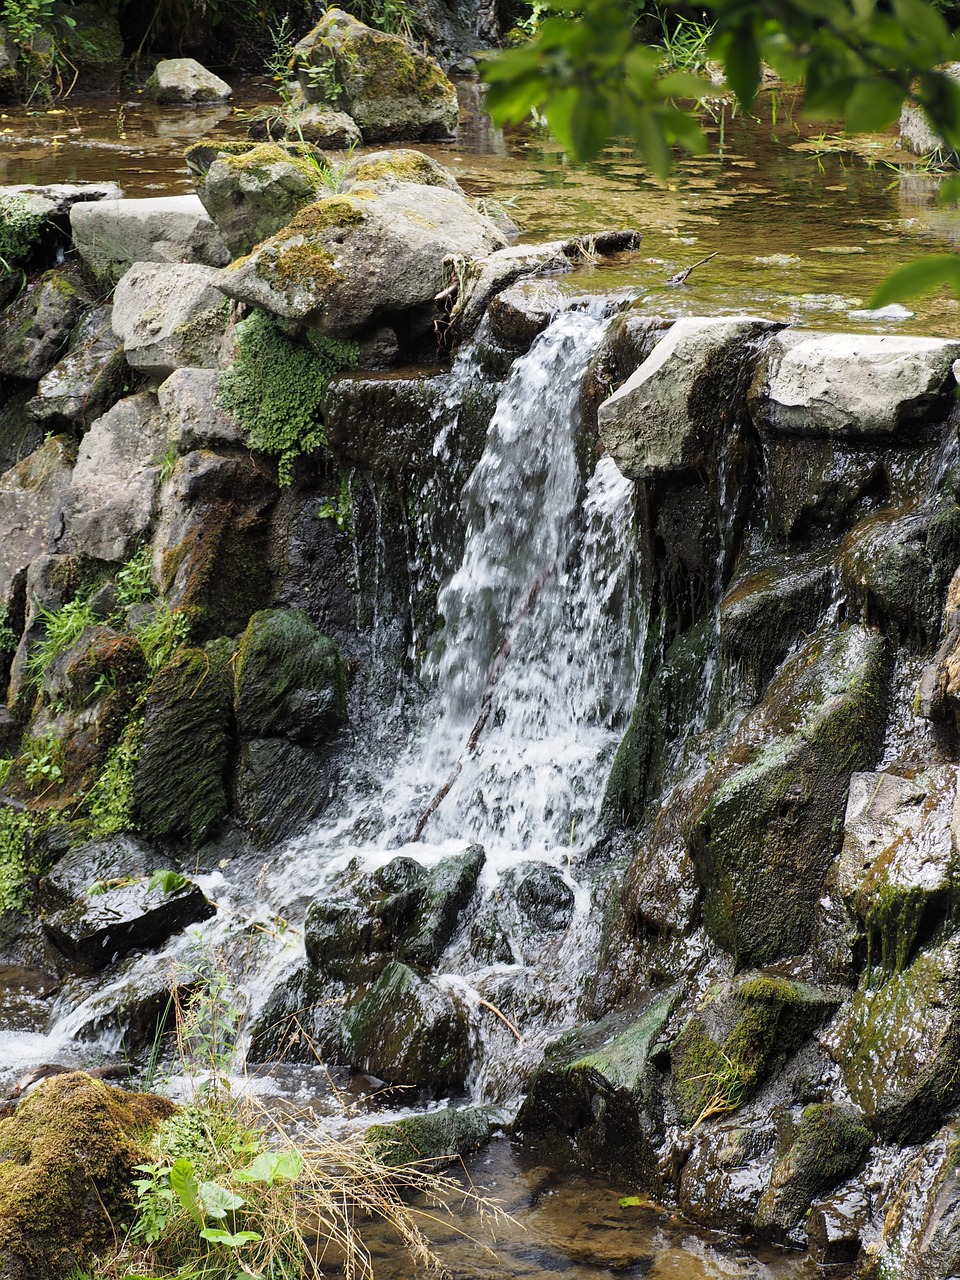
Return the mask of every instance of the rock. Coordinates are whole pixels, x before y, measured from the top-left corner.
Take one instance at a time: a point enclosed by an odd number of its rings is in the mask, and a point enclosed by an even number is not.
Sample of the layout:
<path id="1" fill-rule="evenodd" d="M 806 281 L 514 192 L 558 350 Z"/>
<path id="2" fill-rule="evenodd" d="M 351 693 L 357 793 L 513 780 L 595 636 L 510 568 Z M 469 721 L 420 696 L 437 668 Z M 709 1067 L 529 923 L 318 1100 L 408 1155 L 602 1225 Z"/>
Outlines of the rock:
<path id="1" fill-rule="evenodd" d="M 300 834 L 313 820 L 321 815 L 338 792 L 339 777 L 338 754 L 334 745 L 317 746 L 292 742 L 282 738 L 254 738 L 241 740 L 232 791 L 234 814 L 259 846 L 269 847 Z"/>
<path id="2" fill-rule="evenodd" d="M 58 1075 L 41 1083 L 10 1115 L 0 1119 L 0 1272 L 6 1280 L 59 1280 L 89 1263 L 116 1240 L 116 1224 L 129 1215 L 131 1181 L 136 1165 L 148 1157 L 144 1145 L 147 1134 L 174 1111 L 172 1102 L 150 1094 L 127 1093 L 78 1072 Z"/>
<path id="3" fill-rule="evenodd" d="M 294 48 L 290 65 L 308 101 L 345 111 L 358 124 L 366 143 L 413 139 L 444 138 L 458 133 L 458 109 L 456 89 L 433 60 L 420 53 L 400 37 L 373 30 L 340 9 L 329 9 L 319 23 Z"/>
<path id="4" fill-rule="evenodd" d="M 475 890 L 485 857 L 478 845 L 443 860 L 428 871 L 408 857 L 395 858 L 374 872 L 357 877 L 349 891 L 314 899 L 304 925 L 305 948 L 312 969 L 334 978 L 353 982 L 381 969 L 393 960 L 427 971 L 436 964 L 452 938 L 460 918 Z"/>
<path id="5" fill-rule="evenodd" d="M 697 1125 L 710 1117 L 733 1112 L 750 1100 L 761 1084 L 778 1072 L 810 1033 L 836 1008 L 837 998 L 813 986 L 763 971 L 744 975 L 736 981 L 713 984 L 671 1046 L 671 1071 L 679 1114 L 685 1126 Z"/>
<path id="6" fill-rule="evenodd" d="M 142 750 L 135 770 L 133 786 L 133 814 L 140 830 L 152 838 L 188 839 L 193 846 L 201 844 L 224 818 L 229 809 L 227 781 L 232 745 L 232 642 L 223 639 L 207 645 L 204 649 L 180 648 L 155 676 L 146 696 Z"/>
<path id="7" fill-rule="evenodd" d="M 866 975 L 850 1002 L 822 1035 L 822 1042 L 839 1067 L 849 1095 L 884 1139 L 905 1144 L 924 1139 L 937 1127 L 946 1111 L 960 1099 L 960 1080 L 953 1069 L 960 1047 L 960 1002 L 957 997 L 955 975 L 960 952 L 956 938 L 919 953 L 908 967 L 876 986 L 876 979 Z"/>
<path id="8" fill-rule="evenodd" d="M 0 332 L 0 376 L 28 380 L 38 380 L 53 367 L 64 348 L 87 303 L 66 274 L 58 271 L 48 271 L 26 293 L 4 312 Z"/>
<path id="9" fill-rule="evenodd" d="M 860 922 L 867 939 L 867 967 L 886 976 L 903 971 L 913 956 L 918 938 L 929 935 L 934 925 L 954 910 L 958 872 L 958 855 L 952 830 L 957 793 L 957 771 L 953 766 L 935 771 L 912 772 L 904 778 L 893 773 L 853 773 L 844 823 L 844 843 L 830 886 Z"/>
<path id="10" fill-rule="evenodd" d="M 63 550 L 82 553 L 97 559 L 119 562 L 129 558 L 143 534 L 151 527 L 156 515 L 161 461 L 166 445 L 166 428 L 154 396 L 146 392 L 123 400 L 94 422 L 80 444 L 63 517 Z"/>
<path id="11" fill-rule="evenodd" d="M 744 361 L 749 359 L 760 336 L 774 327 L 770 322 L 750 317 L 688 318 L 676 321 L 645 362 L 598 409 L 600 437 L 623 474 L 632 480 L 695 468 L 734 420 L 737 409 L 736 391 Z"/>
<path id="12" fill-rule="evenodd" d="M 528 350 L 534 340 L 566 302 L 556 287 L 538 280 L 535 284 L 518 284 L 509 286 L 492 298 L 487 310 L 491 334 L 501 345 L 522 352 Z"/>
<path id="13" fill-rule="evenodd" d="M 254 612 L 270 601 L 274 592 L 266 553 L 270 531 L 268 515 L 278 493 L 267 468 L 250 454 L 228 457 L 205 451 L 193 451 L 180 459 L 161 491 L 159 516 L 154 540 L 154 578 L 171 608 L 190 610 L 192 634 L 200 640 L 241 632 Z"/>
<path id="14" fill-rule="evenodd" d="M 194 264 L 164 264 L 142 262 L 131 267 L 118 284 L 115 292 L 112 323 L 116 334 L 123 342 L 126 359 L 133 368 L 154 377 L 165 378 L 177 368 L 190 367 L 216 368 L 227 320 L 228 303 L 216 286 L 218 273 L 212 268 Z"/>
<path id="15" fill-rule="evenodd" d="M 947 1280 L 960 1272 L 960 1180 L 956 1171 L 960 1154 L 960 1127 L 955 1122 L 946 1126 L 918 1152 L 890 1199 L 882 1205 L 883 1215 L 879 1241 L 871 1242 L 871 1275 L 889 1277 L 893 1280 Z"/>
<path id="16" fill-rule="evenodd" d="M 574 892 L 557 870 L 541 862 L 527 862 L 508 869 L 501 879 L 501 893 L 504 898 L 512 897 L 525 924 L 539 934 L 563 932 L 570 924 L 575 908 Z"/>
<path id="17" fill-rule="evenodd" d="M 231 87 L 192 58 L 172 58 L 158 62 L 144 89 L 144 96 L 163 104 L 196 103 L 216 103 L 224 101 L 233 95 Z"/>
<path id="18" fill-rule="evenodd" d="M 276 140 L 288 138 L 301 138 L 323 150 L 348 150 L 362 141 L 360 131 L 353 118 L 344 112 L 316 104 L 306 104 L 296 109 L 290 109 L 273 118 L 252 123 L 248 131 L 249 137 Z"/>
<path id="19" fill-rule="evenodd" d="M 677 1204 L 685 1218 L 732 1234 L 745 1235 L 752 1231 L 759 1203 L 772 1171 L 774 1156 L 775 1130 L 772 1124 L 753 1119 L 740 1123 L 713 1124 L 710 1128 L 698 1129 L 693 1138 L 693 1147 L 682 1168 L 677 1191 Z"/>
<path id="20" fill-rule="evenodd" d="M 742 964 L 768 964 L 781 957 L 803 953 L 810 941 L 815 906 L 822 893 L 826 874 L 842 845 L 842 820 L 851 772 L 870 766 L 882 727 L 885 690 L 886 645 L 881 634 L 853 626 L 842 632 L 821 631 L 781 667 L 760 705 L 747 716 L 695 790 L 688 822 L 688 847 L 704 890 L 703 919 L 709 934 Z"/>
<path id="21" fill-rule="evenodd" d="M 29 676 L 28 663 L 33 644 L 45 636 L 46 630 L 43 621 L 43 611 L 55 612 L 75 596 L 83 577 L 83 561 L 79 556 L 50 554 L 42 547 L 14 580 L 10 603 L 22 609 L 24 615 L 21 636 L 11 666 L 8 690 L 8 705 L 27 717 L 30 713 L 35 697 L 35 689 Z M 53 507 L 58 528 L 61 515 L 61 503 Z M 63 442 L 54 437 L 54 448 Z M 25 705 L 28 695 L 31 699 L 30 706 Z"/>
<path id="22" fill-rule="evenodd" d="M 4 394 L 0 401 L 0 475 L 11 468 L 40 447 L 46 434 L 26 408 L 36 388 L 35 384 L 22 381 L 8 381 L 4 382 Z"/>
<path id="23" fill-rule="evenodd" d="M 55 184 L 16 184 L 0 187 L 0 195 L 20 196 L 29 200 L 32 207 L 46 219 L 65 219 L 75 204 L 103 200 L 118 200 L 122 198 L 122 189 L 114 182 Z"/>
<path id="24" fill-rule="evenodd" d="M 831 1197 L 813 1206 L 808 1216 L 806 1226 L 808 1242 L 817 1262 L 822 1267 L 853 1263 L 860 1252 L 864 1230 L 869 1218 L 869 1204 L 863 1189 L 854 1182 Z"/>
<path id="25" fill-rule="evenodd" d="M 215 911 L 196 884 L 188 880 L 169 893 L 161 887 L 149 889 L 151 850 L 127 837 L 120 836 L 106 841 L 85 845 L 66 855 L 48 877 L 48 892 L 71 905 L 47 913 L 42 926 L 55 947 L 73 962 L 93 971 L 101 971 L 131 951 L 160 947 L 172 934 L 212 916 Z"/>
<path id="26" fill-rule="evenodd" d="M 179 368 L 156 388 L 159 407 L 165 418 L 167 437 L 181 455 L 198 449 L 221 450 L 241 447 L 245 441 L 245 431 L 217 404 L 220 376 L 220 371 L 203 368 Z"/>
<path id="27" fill-rule="evenodd" d="M 946 597 L 943 626 L 944 638 L 933 661 L 924 669 L 917 700 L 919 714 L 929 719 L 943 721 L 953 720 L 960 730 L 960 569 L 951 578 Z"/>
<path id="28" fill-rule="evenodd" d="M 411 183 L 415 185 L 443 187 L 462 196 L 466 194 L 451 172 L 424 153 L 416 150 L 403 148 L 369 152 L 353 158 L 343 173 L 342 190 L 349 191 L 358 186 L 383 183 L 386 187 L 394 187 L 403 183 Z"/>
<path id="29" fill-rule="evenodd" d="M 802 543 L 815 540 L 826 534 L 834 537 L 842 533 L 876 505 L 876 495 L 890 487 L 890 476 L 879 451 L 854 447 L 841 440 L 824 436 L 811 438 L 773 434 L 764 441 L 764 453 L 767 466 L 768 507 L 774 532 L 783 542 Z"/>
<path id="30" fill-rule="evenodd" d="M 365 1140 L 377 1158 L 390 1168 L 429 1160 L 434 1168 L 452 1162 L 486 1145 L 494 1131 L 505 1123 L 505 1113 L 496 1108 L 485 1106 L 459 1108 L 447 1107 L 399 1120 L 371 1126 L 367 1131 Z"/>
<path id="31" fill-rule="evenodd" d="M 239 154 L 220 153 L 197 181 L 199 199 L 218 227 L 224 241 L 234 257 L 248 253 L 258 244 L 286 226 L 300 208 L 317 200 L 324 192 L 319 164 L 268 141 Z"/>
<path id="32" fill-rule="evenodd" d="M 565 1035 L 548 1047 L 543 1064 L 534 1075 L 513 1129 L 550 1164 L 572 1158 L 578 1163 L 620 1172 L 628 1177 L 649 1179 L 655 1166 L 653 1143 L 655 1126 L 646 1112 L 651 1054 L 676 1003 L 677 989 L 653 994 L 637 1007 L 621 1009 L 593 1025 Z"/>
<path id="33" fill-rule="evenodd" d="M 85 93 L 97 88 L 116 88 L 122 72 L 124 52 L 123 36 L 116 16 L 95 3 L 66 4 L 56 3 L 53 10 L 54 20 L 53 27 L 59 53 L 71 68 L 78 73 Z"/>
<path id="34" fill-rule="evenodd" d="M 196 195 L 77 202 L 70 208 L 70 224 L 76 249 L 98 282 L 108 287 L 116 284 L 132 264 L 141 262 L 194 263 L 220 267 L 229 262 L 231 256 L 215 224 Z"/>
<path id="35" fill-rule="evenodd" d="M 12 590 L 17 579 L 42 553 L 53 551 L 60 530 L 61 514 L 70 490 L 72 468 L 75 460 L 75 445 L 60 437 L 51 437 L 36 451 L 0 478 L 0 544 L 4 548 L 0 560 L 0 602 L 9 604 Z"/>
<path id="36" fill-rule="evenodd" d="M 771 338 L 759 363 L 749 395 L 750 412 L 764 431 L 806 435 L 825 435 L 851 439 L 889 437 L 907 424 L 944 412 L 951 389 L 950 368 L 960 354 L 960 342 L 912 336 L 822 333 L 790 329 Z"/>
<path id="37" fill-rule="evenodd" d="M 282 318 L 308 324 L 334 336 L 348 335 L 401 314 L 409 327 L 412 317 L 418 318 L 420 329 L 432 314 L 434 298 L 444 284 L 448 254 L 483 255 L 503 242 L 499 232 L 462 197 L 444 188 L 403 183 L 392 189 L 384 187 L 374 195 L 337 195 L 301 209 L 287 228 L 217 275 L 216 285 L 231 298 L 263 308 Z"/>
<path id="38" fill-rule="evenodd" d="M 450 986 L 443 985 L 440 980 L 419 978 L 410 968 L 397 962 L 390 962 L 359 1002 L 349 1007 L 343 1015 L 344 1050 L 348 1061 L 358 1069 L 369 1072 L 393 1084 L 415 1087 L 438 1093 L 455 1093 L 464 1089 L 472 1059 L 470 1018 L 466 1007 Z"/>
<path id="39" fill-rule="evenodd" d="M 127 368 L 121 344 L 112 329 L 112 306 L 95 307 L 83 315 L 72 334 L 66 354 L 40 379 L 36 395 L 27 405 L 28 412 L 49 431 L 66 430 L 78 434 L 113 406 L 123 393 L 127 377 Z"/>
<path id="40" fill-rule="evenodd" d="M 483 257 L 476 257 L 466 262 L 450 316 L 450 336 L 454 344 L 460 343 L 473 334 L 492 298 L 508 286 L 525 277 L 569 272 L 573 268 L 566 252 L 566 242 L 555 241 L 537 245 L 517 245 L 501 248 Z"/>
<path id="41" fill-rule="evenodd" d="M 236 721 L 240 733 L 249 737 L 285 737 L 292 741 L 323 742 L 330 738 L 346 720 L 346 672 L 336 644 L 318 632 L 305 613 L 298 610 L 264 610 L 253 614 L 241 639 L 234 664 Z"/>
<path id="42" fill-rule="evenodd" d="M 759 1203 L 755 1223 L 760 1231 L 785 1237 L 807 1214 L 813 1201 L 836 1186 L 859 1169 L 871 1145 L 871 1134 L 857 1108 L 829 1102 L 807 1106 L 796 1121 L 787 1113 L 778 1133 L 777 1156 L 769 1184 Z"/>
<path id="43" fill-rule="evenodd" d="M 937 133 L 922 108 L 905 102 L 901 108 L 899 125 L 900 133 L 900 144 L 917 155 L 935 156 L 943 162 L 955 154 L 942 137 Z M 960 62 L 949 62 L 937 68 L 956 83 L 960 83 Z"/>

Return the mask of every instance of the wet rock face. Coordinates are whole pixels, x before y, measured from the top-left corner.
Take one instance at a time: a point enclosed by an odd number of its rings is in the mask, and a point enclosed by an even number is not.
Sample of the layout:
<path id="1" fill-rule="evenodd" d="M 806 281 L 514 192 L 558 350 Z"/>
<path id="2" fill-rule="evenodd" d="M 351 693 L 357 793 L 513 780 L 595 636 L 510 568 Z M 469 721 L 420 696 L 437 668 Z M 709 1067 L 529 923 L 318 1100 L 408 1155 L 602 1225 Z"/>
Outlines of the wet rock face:
<path id="1" fill-rule="evenodd" d="M 904 1177 L 884 1206 L 886 1210 L 879 1241 L 873 1244 L 867 1274 L 905 1280 L 940 1280 L 955 1275 L 960 1267 L 960 1181 L 957 1174 L 957 1162 L 960 1155 L 960 1136 L 955 1122 L 946 1126 L 916 1154 L 907 1166 Z"/>

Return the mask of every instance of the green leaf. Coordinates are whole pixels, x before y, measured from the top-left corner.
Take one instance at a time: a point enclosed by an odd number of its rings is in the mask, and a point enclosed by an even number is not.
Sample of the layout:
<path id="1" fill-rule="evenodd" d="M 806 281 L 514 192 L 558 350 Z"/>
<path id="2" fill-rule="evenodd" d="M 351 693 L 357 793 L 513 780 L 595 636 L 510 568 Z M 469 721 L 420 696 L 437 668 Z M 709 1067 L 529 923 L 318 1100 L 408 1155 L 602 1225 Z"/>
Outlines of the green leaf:
<path id="1" fill-rule="evenodd" d="M 169 1173 L 170 1184 L 181 1205 L 190 1215 L 199 1227 L 203 1224 L 203 1216 L 199 1204 L 199 1188 L 194 1173 L 192 1162 L 185 1157 L 180 1157 L 174 1163 Z"/>
<path id="2" fill-rule="evenodd" d="M 154 872 L 149 881 L 147 887 L 148 893 L 160 887 L 165 895 L 179 891 L 190 883 L 188 879 L 179 873 L 171 870 L 159 870 Z"/>
<path id="3" fill-rule="evenodd" d="M 870 300 L 869 307 L 876 308 L 910 299 L 933 291 L 945 285 L 950 285 L 956 294 L 960 297 L 960 254 L 937 254 L 915 259 L 894 271 L 883 280 Z"/>
<path id="4" fill-rule="evenodd" d="M 753 26 L 742 26 L 740 29 L 729 33 L 723 44 L 723 56 L 726 78 L 742 106 L 748 110 L 752 106 L 760 79 L 760 54 Z"/>
<path id="5" fill-rule="evenodd" d="M 215 1181 L 209 1181 L 201 1184 L 199 1188 L 199 1199 L 207 1216 L 216 1219 L 223 1219 L 228 1213 L 240 1208 L 245 1204 L 243 1198 L 230 1191 Z"/>
<path id="6" fill-rule="evenodd" d="M 899 87 L 878 77 L 857 86 L 847 100 L 845 110 L 847 128 L 853 132 L 871 132 L 883 129 L 898 119 L 903 101 L 903 94 Z"/>
<path id="7" fill-rule="evenodd" d="M 233 1233 L 217 1228 L 205 1228 L 200 1231 L 200 1237 L 210 1242 L 224 1245 L 231 1248 L 237 1248 L 248 1242 L 259 1242 L 263 1239 L 259 1233 L 251 1231 L 242 1231 Z"/>
<path id="8" fill-rule="evenodd" d="M 639 1207 L 643 1207 L 645 1202 L 640 1196 L 625 1196 L 618 1200 L 618 1206 L 622 1208 Z"/>
<path id="9" fill-rule="evenodd" d="M 239 1180 L 253 1182 L 263 1182 L 269 1185 L 279 1179 L 294 1181 L 302 1174 L 304 1160 L 302 1154 L 294 1149 L 281 1153 L 267 1151 L 261 1152 L 247 1169 L 236 1175 Z"/>

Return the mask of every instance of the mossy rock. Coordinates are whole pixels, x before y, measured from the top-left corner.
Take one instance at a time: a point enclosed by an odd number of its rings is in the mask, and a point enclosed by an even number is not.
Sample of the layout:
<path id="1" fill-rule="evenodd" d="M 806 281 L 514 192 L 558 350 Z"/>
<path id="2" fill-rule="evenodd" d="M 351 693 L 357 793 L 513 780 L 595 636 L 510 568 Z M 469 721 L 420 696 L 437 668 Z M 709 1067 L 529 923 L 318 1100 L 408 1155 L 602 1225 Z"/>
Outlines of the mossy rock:
<path id="1" fill-rule="evenodd" d="M 809 1210 L 812 1203 L 857 1171 L 862 1164 L 871 1145 L 872 1137 L 861 1112 L 847 1105 L 829 1102 L 808 1105 L 796 1122 L 788 1114 L 783 1124 L 778 1143 L 778 1156 L 769 1185 L 760 1200 L 756 1218 L 756 1227 L 765 1233 L 783 1236 L 799 1223 Z"/>
<path id="2" fill-rule="evenodd" d="M 493 1107 L 479 1106 L 463 1108 L 447 1107 L 385 1124 L 372 1125 L 368 1130 L 365 1141 L 376 1157 L 388 1167 L 401 1167 L 407 1164 L 429 1161 L 433 1167 L 452 1162 L 484 1146 L 489 1140 L 494 1130 L 504 1123 L 504 1113 Z"/>
<path id="3" fill-rule="evenodd" d="M 211 833 L 228 811 L 227 779 L 233 735 L 231 659 L 234 645 L 222 639 L 203 649 L 180 649 L 156 675 L 147 693 L 142 752 L 136 768 L 133 787 L 134 819 L 139 829 L 151 838 L 185 838 L 198 845 Z"/>
<path id="4" fill-rule="evenodd" d="M 430 1094 L 458 1093 L 465 1087 L 473 1057 L 473 1037 L 467 1008 L 450 989 L 418 977 L 410 967 L 393 961 L 385 968 L 360 1001 L 348 1008 L 342 1017 L 345 1054 L 352 1065 L 394 1084 L 416 1087 Z"/>
<path id="5" fill-rule="evenodd" d="M 544 1063 L 533 1077 L 513 1130 L 547 1162 L 571 1163 L 614 1170 L 647 1183 L 655 1171 L 652 1125 L 646 1110 L 650 1058 L 678 998 L 676 989 L 652 997 L 638 1008 L 617 1011 L 596 1024 L 564 1035 L 547 1048 Z"/>
<path id="6" fill-rule="evenodd" d="M 233 256 L 249 253 L 254 246 L 282 229 L 302 207 L 315 201 L 323 189 L 321 168 L 316 160 L 272 142 L 264 142 L 240 152 L 217 154 L 197 182 L 197 191 L 202 203 L 218 227 Z"/>
<path id="7" fill-rule="evenodd" d="M 235 664 L 235 714 L 240 733 L 250 737 L 281 736 L 293 741 L 322 742 L 330 738 L 346 720 L 346 671 L 336 643 L 321 634 L 303 611 L 272 609 L 253 613 L 239 644 Z"/>
<path id="8" fill-rule="evenodd" d="M 823 1036 L 824 1045 L 838 1065 L 851 1098 L 861 1108 L 871 1126 L 889 1141 L 908 1143 L 922 1140 L 937 1127 L 945 1113 L 960 1101 L 960 1004 L 956 976 L 960 962 L 960 945 L 957 939 L 918 954 L 907 968 L 875 986 L 866 978 Z"/>
<path id="9" fill-rule="evenodd" d="M 117 19 L 100 6 L 94 3 L 66 4 L 58 3 L 53 6 L 54 24 L 58 49 L 79 72 L 80 86 L 84 92 L 97 87 L 106 87 L 113 78 L 119 78 L 123 63 L 124 51 L 123 37 Z"/>
<path id="10" fill-rule="evenodd" d="M 842 846 L 844 814 L 851 773 L 869 767 L 879 746 L 885 715 L 887 646 L 881 633 L 852 626 L 840 632 L 821 631 L 783 666 L 757 709 L 748 716 L 695 791 L 686 840 L 704 891 L 703 916 L 708 933 L 742 965 L 762 965 L 805 951 L 811 938 L 815 906 L 822 894 L 826 875 Z"/>
<path id="11" fill-rule="evenodd" d="M 345 187 L 375 182 L 382 182 L 392 185 L 405 182 L 425 186 L 443 187 L 462 194 L 462 189 L 451 173 L 430 156 L 414 149 L 394 149 L 369 153 L 356 157 L 347 168 L 343 179 Z"/>
<path id="12" fill-rule="evenodd" d="M 79 1072 L 52 1077 L 35 1089 L 10 1116 L 0 1119 L 0 1272 L 6 1280 L 64 1280 L 115 1241 L 118 1224 L 131 1220 L 133 1167 L 148 1158 L 144 1144 L 151 1130 L 176 1109 L 169 1101 L 152 1095 L 127 1093 Z"/>
<path id="13" fill-rule="evenodd" d="M 768 973 L 752 973 L 732 984 L 724 983 L 711 988 L 671 1046 L 671 1070 L 680 1118 L 690 1126 L 709 1118 L 734 1112 L 754 1095 L 762 1083 L 777 1072 L 813 1029 L 836 1008 L 836 998 L 814 987 Z"/>
<path id="14" fill-rule="evenodd" d="M 321 815 L 337 791 L 339 775 L 338 753 L 335 745 L 315 745 L 292 742 L 284 738 L 246 738 L 241 741 L 232 787 L 233 807 L 236 816 L 260 847 L 269 847 L 302 832 L 310 822 Z"/>

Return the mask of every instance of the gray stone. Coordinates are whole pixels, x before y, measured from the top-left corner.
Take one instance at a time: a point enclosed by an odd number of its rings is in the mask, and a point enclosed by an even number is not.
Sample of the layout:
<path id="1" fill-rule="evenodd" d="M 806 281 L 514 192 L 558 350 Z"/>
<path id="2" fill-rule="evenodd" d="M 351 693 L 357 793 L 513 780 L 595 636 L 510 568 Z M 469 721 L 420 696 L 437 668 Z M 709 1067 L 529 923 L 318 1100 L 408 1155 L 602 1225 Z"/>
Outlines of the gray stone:
<path id="1" fill-rule="evenodd" d="M 39 382 L 36 396 L 26 405 L 28 412 L 48 430 L 69 430 L 78 432 L 109 409 L 122 393 L 128 373 L 121 343 L 112 330 L 112 307 L 104 306 L 90 310 L 83 316 L 71 335 L 68 351 Z"/>
<path id="2" fill-rule="evenodd" d="M 919 155 L 951 155 L 954 151 L 937 132 L 922 109 L 909 103 L 904 103 L 901 109 L 899 125 L 901 146 Z M 952 62 L 936 68 L 960 85 L 960 62 Z"/>
<path id="3" fill-rule="evenodd" d="M 74 460 L 73 445 L 61 438 L 52 438 L 0 478 L 0 544 L 4 548 L 0 560 L 0 602 L 7 604 L 15 581 L 40 554 L 52 551 L 59 531 L 62 506 L 68 492 Z"/>
<path id="4" fill-rule="evenodd" d="M 450 315 L 451 336 L 455 342 L 461 342 L 473 333 L 480 321 L 492 297 L 497 293 L 524 277 L 569 272 L 573 267 L 565 251 L 567 242 L 554 241 L 536 245 L 517 245 L 499 249 L 492 253 L 464 264 L 464 270 Z"/>
<path id="5" fill-rule="evenodd" d="M 960 341 L 895 335 L 827 333 L 788 330 L 773 337 L 762 355 L 749 395 L 750 411 L 764 430 L 805 435 L 824 435 L 852 438 L 887 438 L 903 426 L 945 408 L 952 387 L 951 366 L 960 354 Z"/>
<path id="6" fill-rule="evenodd" d="M 217 286 L 230 297 L 262 308 L 282 318 L 307 323 L 333 335 L 349 335 L 396 313 L 409 313 L 426 310 L 432 315 L 433 301 L 446 280 L 445 258 L 452 254 L 470 256 L 486 253 L 503 243 L 500 233 L 462 197 L 444 188 L 404 183 L 391 190 L 379 183 L 376 196 L 336 195 L 301 210 L 286 229 L 216 276 Z"/>
<path id="7" fill-rule="evenodd" d="M 696 467 L 724 428 L 733 409 L 724 392 L 733 392 L 739 367 L 760 335 L 773 327 L 771 322 L 751 317 L 689 317 L 675 322 L 647 359 L 599 409 L 598 420 L 601 439 L 624 475 L 634 480 Z"/>
<path id="8" fill-rule="evenodd" d="M 64 274 L 50 270 L 15 303 L 4 312 L 0 329 L 0 376 L 36 381 L 51 369 L 64 349 L 85 305 L 85 301 Z"/>
<path id="9" fill-rule="evenodd" d="M 153 395 L 141 394 L 121 401 L 92 425 L 81 442 L 64 513 L 63 549 L 112 562 L 124 561 L 131 555 L 142 535 L 150 528 L 156 515 L 161 459 L 166 447 L 166 425 Z"/>
<path id="10" fill-rule="evenodd" d="M 216 368 L 227 321 L 228 303 L 215 285 L 219 277 L 215 269 L 195 264 L 135 263 L 118 284 L 114 296 L 113 329 L 123 342 L 127 361 L 135 369 L 157 378 L 166 378 L 176 369 L 186 367 Z"/>
<path id="11" fill-rule="evenodd" d="M 12 184 L 0 188 L 0 195 L 16 195 L 27 198 L 35 209 L 48 218 L 65 217 L 75 204 L 105 200 L 120 200 L 123 194 L 118 184 L 111 182 L 96 183 L 56 184 Z"/>
<path id="12" fill-rule="evenodd" d="M 276 139 L 301 139 L 325 150 L 346 150 L 362 141 L 360 131 L 355 121 L 347 113 L 317 104 L 304 104 L 275 118 L 250 125 L 249 136 Z"/>
<path id="13" fill-rule="evenodd" d="M 233 95 L 231 87 L 192 58 L 175 58 L 160 61 L 156 66 L 144 89 L 144 96 L 165 104 L 221 102 Z"/>
<path id="14" fill-rule="evenodd" d="M 271 143 L 265 143 L 239 155 L 219 154 L 197 180 L 198 195 L 207 211 L 216 223 L 233 256 L 248 253 L 258 244 L 286 226 L 300 208 L 314 201 L 324 193 L 318 166 Z"/>
<path id="15" fill-rule="evenodd" d="M 182 368 L 174 371 L 157 389 L 159 405 L 166 419 L 168 439 L 182 455 L 197 449 L 219 449 L 243 446 L 245 432 L 231 417 L 218 407 L 217 402 L 220 374 L 216 369 Z"/>
<path id="16" fill-rule="evenodd" d="M 19 59 L 19 51 L 16 43 L 12 38 L 5 24 L 0 23 L 0 72 L 13 71 Z"/>
<path id="17" fill-rule="evenodd" d="M 412 183 L 416 185 L 444 187 L 462 196 L 466 194 L 451 172 L 421 151 L 405 148 L 369 152 L 353 158 L 344 172 L 342 182 L 342 189 L 347 192 L 357 186 L 383 183 L 389 188 L 404 183 Z"/>
<path id="18" fill-rule="evenodd" d="M 231 256 L 215 224 L 196 195 L 109 200 L 74 204 L 69 212 L 74 243 L 81 257 L 101 283 L 113 285 L 135 262 L 199 263 L 211 266 L 224 266 Z"/>
<path id="19" fill-rule="evenodd" d="M 960 1124 L 953 1122 L 942 1129 L 906 1163 L 903 1175 L 889 1197 L 880 1202 L 878 1217 L 881 1223 L 879 1239 L 870 1243 L 877 1274 L 892 1280 L 947 1280 L 960 1274 Z"/>
<path id="20" fill-rule="evenodd" d="M 437 64 L 400 37 L 373 30 L 340 9 L 329 9 L 316 27 L 295 46 L 290 64 L 308 101 L 343 110 L 354 119 L 367 143 L 405 139 L 426 139 L 455 135 L 458 128 L 458 107 L 456 89 Z"/>

